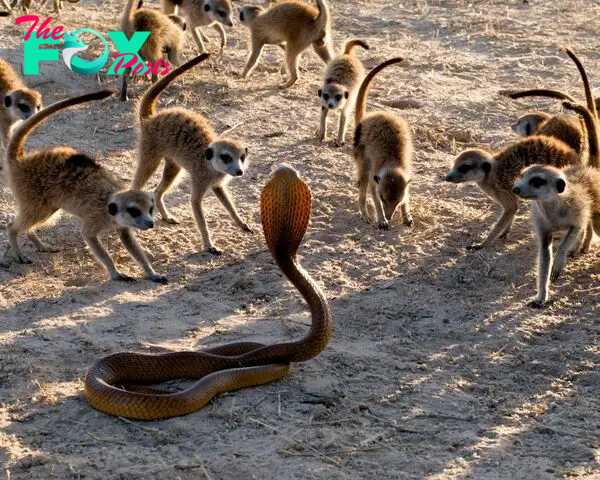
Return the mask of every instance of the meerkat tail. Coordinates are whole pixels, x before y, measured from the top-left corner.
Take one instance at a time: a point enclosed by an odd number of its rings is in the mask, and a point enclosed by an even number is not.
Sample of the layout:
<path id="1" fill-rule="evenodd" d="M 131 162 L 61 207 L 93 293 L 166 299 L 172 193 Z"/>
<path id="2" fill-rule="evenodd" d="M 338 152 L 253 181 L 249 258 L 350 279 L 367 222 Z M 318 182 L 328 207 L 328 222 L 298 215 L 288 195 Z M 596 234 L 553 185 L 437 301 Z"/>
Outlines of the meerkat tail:
<path id="1" fill-rule="evenodd" d="M 591 86 L 586 72 L 583 66 L 578 58 L 572 50 L 566 47 L 564 51 L 570 58 L 575 64 L 579 72 L 584 88 L 586 99 L 587 107 L 593 116 L 598 120 L 598 114 L 596 108 L 595 100 L 593 96 Z"/>
<path id="2" fill-rule="evenodd" d="M 600 139 L 599 137 L 597 120 L 589 110 L 585 106 L 570 102 L 563 102 L 562 105 L 567 109 L 575 112 L 582 117 L 585 123 L 585 126 L 587 133 L 589 149 L 589 164 L 595 168 L 600 169 Z"/>
<path id="3" fill-rule="evenodd" d="M 566 101 L 575 103 L 576 101 L 574 98 L 562 92 L 556 90 L 548 89 L 532 89 L 528 90 L 514 92 L 513 91 L 507 92 L 500 92 L 503 94 L 512 99 L 517 99 L 527 97 L 531 97 L 535 96 L 552 98 Z"/>
<path id="4" fill-rule="evenodd" d="M 71 98 L 57 102 L 41 110 L 21 123 L 11 136 L 8 145 L 6 158 L 9 165 L 21 159 L 24 154 L 24 145 L 28 136 L 34 128 L 50 116 L 69 107 L 88 102 L 102 100 L 115 94 L 117 90 L 111 89 L 105 89 L 99 91 Z"/>
<path id="5" fill-rule="evenodd" d="M 325 0 L 316 0 L 317 8 L 318 6 L 319 13 L 316 19 L 315 18 L 315 23 L 319 29 L 325 29 L 328 24 L 330 18 L 330 14 L 328 5 Z"/>
<path id="6" fill-rule="evenodd" d="M 369 45 L 365 42 L 359 39 L 354 39 L 349 41 L 345 44 L 344 51 L 344 55 L 352 53 L 355 47 L 359 46 L 366 50 L 370 49 Z"/>
<path id="7" fill-rule="evenodd" d="M 383 69 L 390 65 L 402 62 L 404 59 L 399 57 L 395 57 L 382 63 L 371 70 L 367 75 L 363 81 L 358 92 L 355 110 L 355 124 L 358 125 L 362 120 L 366 112 L 366 104 L 368 92 L 375 76 Z"/>
<path id="8" fill-rule="evenodd" d="M 139 106 L 139 117 L 141 121 L 149 117 L 155 113 L 155 105 L 159 95 L 167 86 L 167 85 L 187 71 L 207 59 L 210 55 L 206 53 L 203 53 L 174 70 L 156 82 L 145 92 L 140 101 Z"/>

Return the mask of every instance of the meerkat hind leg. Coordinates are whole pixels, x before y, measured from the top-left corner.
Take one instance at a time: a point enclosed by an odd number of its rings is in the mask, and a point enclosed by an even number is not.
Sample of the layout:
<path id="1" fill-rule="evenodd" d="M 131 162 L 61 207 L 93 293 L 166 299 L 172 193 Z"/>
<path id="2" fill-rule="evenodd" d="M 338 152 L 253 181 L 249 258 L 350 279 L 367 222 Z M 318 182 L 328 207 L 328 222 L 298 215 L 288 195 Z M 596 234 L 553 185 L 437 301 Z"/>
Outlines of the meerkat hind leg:
<path id="1" fill-rule="evenodd" d="M 570 228 L 558 247 L 552 267 L 550 278 L 550 280 L 553 284 L 559 278 L 566 264 L 569 255 L 576 250 L 578 246 L 582 244 L 585 233 L 585 230 L 578 228 Z"/>
<path id="2" fill-rule="evenodd" d="M 264 45 L 264 44 L 254 41 L 252 43 L 252 50 L 242 73 L 242 78 L 247 78 L 255 67 L 261 55 Z"/>
<path id="3" fill-rule="evenodd" d="M 290 76 L 289 80 L 280 86 L 281 90 L 289 88 L 294 85 L 297 81 L 299 77 L 298 66 L 300 54 L 302 52 L 298 52 L 296 48 L 288 44 L 286 52 L 286 62 L 288 73 Z"/>
<path id="4" fill-rule="evenodd" d="M 27 233 L 28 238 L 33 242 L 36 248 L 39 252 L 54 253 L 58 253 L 60 250 L 57 248 L 47 244 L 41 240 L 35 231 L 31 231 Z"/>
<path id="5" fill-rule="evenodd" d="M 45 209 L 38 205 L 38 209 L 31 208 L 27 210 L 27 213 L 20 212 L 14 220 L 11 226 L 9 226 L 8 231 L 9 248 L 13 258 L 20 263 L 28 264 L 33 263 L 23 253 L 18 242 L 18 234 L 21 232 L 28 232 L 36 226 L 44 223 L 58 210 L 54 209 Z"/>
<path id="6" fill-rule="evenodd" d="M 178 224 L 179 220 L 171 215 L 164 204 L 164 196 L 167 191 L 173 184 L 181 171 L 181 167 L 174 162 L 166 158 L 162 178 L 154 193 L 155 199 L 155 203 L 160 213 L 163 220 L 171 224 Z"/>

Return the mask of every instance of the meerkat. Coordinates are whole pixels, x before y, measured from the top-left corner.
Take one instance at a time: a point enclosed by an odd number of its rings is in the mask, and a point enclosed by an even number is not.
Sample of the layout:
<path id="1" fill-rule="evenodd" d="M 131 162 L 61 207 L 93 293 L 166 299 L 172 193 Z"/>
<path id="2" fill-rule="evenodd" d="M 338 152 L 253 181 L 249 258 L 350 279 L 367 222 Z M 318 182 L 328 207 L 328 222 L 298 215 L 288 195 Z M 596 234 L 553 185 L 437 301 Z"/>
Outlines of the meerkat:
<path id="1" fill-rule="evenodd" d="M 540 308 L 547 302 L 549 285 L 559 278 L 569 257 L 588 252 L 594 233 L 600 235 L 600 174 L 598 157 L 599 147 L 597 126 L 588 129 L 589 151 L 595 167 L 571 166 L 564 169 L 549 166 L 533 165 L 524 171 L 520 180 L 515 183 L 513 193 L 526 200 L 532 200 L 531 214 L 538 243 L 538 294 L 536 299 L 529 304 L 533 307 Z M 587 125 L 598 121 L 587 108 L 570 102 L 563 102 L 565 107 L 576 112 L 583 117 Z M 553 261 L 552 254 L 553 234 L 562 231 L 567 231 L 559 245 Z"/>
<path id="2" fill-rule="evenodd" d="M 16 123 L 30 117 L 42 108 L 42 97 L 40 93 L 25 86 L 21 79 L 10 65 L 2 59 L 0 59 L 0 96 L 2 99 L 2 104 L 0 104 L 0 150 L 5 150 L 7 145 L 11 130 Z M 2 163 L 0 160 L 0 171 L 2 168 Z"/>
<path id="3" fill-rule="evenodd" d="M 158 167 L 164 156 L 165 162 L 162 178 L 155 191 L 155 202 L 162 217 L 166 222 L 174 224 L 179 222 L 168 212 L 163 200 L 164 195 L 175 181 L 182 169 L 189 173 L 191 184 L 191 198 L 192 208 L 206 251 L 217 255 L 222 253 L 212 242 L 203 212 L 202 201 L 209 187 L 237 225 L 246 232 L 255 232 L 238 214 L 227 188 L 227 183 L 235 176 L 241 176 L 248 165 L 247 156 L 249 150 L 238 141 L 224 137 L 218 137 L 209 123 L 203 116 L 182 108 L 173 108 L 156 112 L 156 103 L 161 92 L 174 80 L 184 73 L 208 58 L 208 54 L 202 54 L 171 72 L 149 88 L 140 101 L 138 115 L 137 167 L 132 185 L 134 189 L 141 189 Z"/>
<path id="4" fill-rule="evenodd" d="M 121 23 L 121 29 L 129 39 L 137 31 L 151 31 L 150 35 L 145 41 L 138 53 L 144 61 L 158 64 L 165 56 L 171 64 L 178 66 L 182 64 L 183 39 L 184 31 L 173 19 L 162 13 L 148 8 L 139 8 L 132 12 L 134 0 L 127 0 Z M 127 79 L 131 72 L 131 68 L 127 68 L 122 76 L 121 101 L 127 101 Z M 157 75 L 152 73 L 152 82 L 156 81 Z"/>
<path id="5" fill-rule="evenodd" d="M 333 59 L 327 66 L 322 86 L 318 89 L 318 96 L 321 100 L 321 113 L 320 126 L 317 132 L 317 139 L 322 142 L 326 134 L 327 124 L 327 117 L 330 110 L 341 109 L 337 143 L 338 147 L 344 145 L 347 128 L 348 113 L 352 110 L 360 84 L 365 74 L 364 68 L 360 59 L 352 53 L 358 45 L 368 51 L 369 47 L 363 40 L 350 40 L 346 44 L 342 55 Z"/>
<path id="6" fill-rule="evenodd" d="M 187 27 L 186 23 L 184 18 L 176 14 L 172 13 L 171 14 L 167 14 L 167 17 L 176 25 L 183 31 L 186 31 Z M 137 9 L 143 8 L 144 0 L 139 0 L 137 5 Z"/>
<path id="7" fill-rule="evenodd" d="M 403 58 L 393 58 L 382 63 L 369 72 L 363 81 L 358 92 L 355 110 L 355 128 L 353 155 L 357 173 L 357 183 L 359 190 L 359 207 L 361 215 L 366 221 L 370 221 L 367 206 L 367 191 L 369 191 L 375 206 L 378 228 L 387 230 L 395 212 L 400 204 L 404 225 L 411 227 L 413 222 L 409 202 L 409 185 L 412 179 L 413 142 L 408 123 L 388 112 L 378 111 L 365 115 L 367 96 L 374 77 L 387 66 L 402 62 Z"/>
<path id="8" fill-rule="evenodd" d="M 161 5 L 162 11 L 166 14 L 172 14 L 177 10 L 179 14 L 184 17 L 194 40 L 200 52 L 204 53 L 206 50 L 204 43 L 207 39 L 205 35 L 200 31 L 201 27 L 211 27 L 219 33 L 220 39 L 220 50 L 222 53 L 227 41 L 227 37 L 223 26 L 231 27 L 234 25 L 233 18 L 233 8 L 230 0 L 161 0 Z"/>
<path id="9" fill-rule="evenodd" d="M 521 198 L 532 201 L 532 218 L 538 242 L 538 293 L 536 299 L 529 304 L 535 308 L 540 308 L 547 302 L 550 283 L 554 283 L 560 276 L 569 256 L 577 253 L 580 248 L 584 253 L 589 247 L 593 233 L 600 234 L 600 171 L 591 167 L 573 166 L 563 169 L 547 166 L 534 165 L 525 170 L 520 180 L 515 184 L 513 192 Z M 553 262 L 552 253 L 553 233 L 567 231 L 559 245 Z"/>
<path id="10" fill-rule="evenodd" d="M 55 252 L 59 250 L 46 244 L 37 236 L 35 229 L 45 223 L 61 209 L 82 219 L 82 234 L 91 251 L 104 266 L 113 280 L 134 281 L 131 277 L 121 274 L 98 239 L 99 232 L 110 230 L 116 230 L 124 246 L 135 260 L 145 271 L 147 278 L 155 282 L 168 283 L 164 276 L 156 274 L 142 249 L 132 233 L 132 228 L 144 229 L 153 228 L 153 200 L 151 194 L 139 191 L 123 191 L 122 186 L 112 178 L 106 170 L 87 155 L 67 146 L 59 146 L 26 153 L 24 147 L 28 135 L 49 116 L 66 108 L 86 102 L 96 101 L 114 95 L 114 90 L 104 90 L 61 101 L 43 109 L 19 125 L 10 139 L 6 155 L 8 180 L 18 208 L 16 217 L 8 229 L 9 250 L 12 258 L 20 263 L 31 263 L 19 247 L 18 236 L 19 232 L 26 232 L 38 251 Z"/>
<path id="11" fill-rule="evenodd" d="M 285 47 L 286 63 L 290 79 L 279 87 L 285 89 L 295 84 L 299 77 L 298 66 L 299 58 L 302 52 L 312 45 L 314 50 L 324 63 L 330 63 L 332 56 L 332 46 L 329 8 L 325 0 L 316 0 L 317 8 L 311 5 L 297 1 L 284 1 L 276 4 L 266 11 L 255 7 L 243 7 L 240 14 L 240 22 L 250 30 L 250 40 L 251 52 L 241 76 L 246 79 L 255 67 L 265 45 L 277 45 Z"/>
<path id="12" fill-rule="evenodd" d="M 534 112 L 520 117 L 512 127 L 515 132 L 521 136 L 538 135 L 545 135 L 557 138 L 573 148 L 582 156 L 583 163 L 587 163 L 588 147 L 587 137 L 582 117 L 578 121 L 570 116 L 564 115 L 551 116 L 542 112 Z M 579 59 L 572 50 L 565 48 L 563 50 L 575 64 L 582 80 L 588 108 L 591 114 L 597 117 L 596 101 L 593 97 L 590 83 L 585 70 Z M 560 91 L 549 89 L 531 89 L 517 92 L 502 92 L 508 97 L 514 99 L 536 96 L 552 98 L 573 103 L 577 102 L 570 96 Z"/>
<path id="13" fill-rule="evenodd" d="M 469 149 L 458 155 L 451 170 L 445 177 L 446 181 L 453 183 L 475 182 L 487 196 L 502 207 L 502 214 L 483 242 L 471 245 L 469 249 L 479 249 L 488 247 L 498 238 L 506 238 L 510 232 L 518 207 L 518 198 L 512 191 L 515 182 L 524 168 L 537 163 L 559 167 L 581 164 L 581 158 L 575 151 L 563 142 L 553 137 L 534 135 L 520 140 L 497 153 L 491 153 L 481 149 Z"/>
<path id="14" fill-rule="evenodd" d="M 516 122 L 511 125 L 512 130 L 521 137 L 527 137 L 533 135 L 541 135 L 553 137 L 562 141 L 579 153 L 585 163 L 588 155 L 585 131 L 580 120 L 568 115 L 559 115 L 553 116 L 543 112 L 531 112 L 518 118 Z"/>

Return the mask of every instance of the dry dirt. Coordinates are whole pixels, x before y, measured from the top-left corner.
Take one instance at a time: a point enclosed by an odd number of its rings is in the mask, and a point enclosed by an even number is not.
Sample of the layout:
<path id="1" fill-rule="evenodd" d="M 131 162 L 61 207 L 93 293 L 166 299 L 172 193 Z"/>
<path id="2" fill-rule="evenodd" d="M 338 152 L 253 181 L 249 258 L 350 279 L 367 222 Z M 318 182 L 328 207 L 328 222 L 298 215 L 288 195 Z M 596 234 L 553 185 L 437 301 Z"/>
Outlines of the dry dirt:
<path id="1" fill-rule="evenodd" d="M 0 269 L 0 473 L 10 479 L 73 478 L 134 479 L 316 479 L 511 479 L 600 478 L 599 263 L 598 248 L 569 264 L 565 275 L 552 290 L 553 304 L 539 312 L 525 306 L 535 293 L 535 243 L 524 204 L 508 242 L 475 254 L 464 248 L 486 234 L 499 211 L 474 185 L 456 186 L 440 181 L 456 153 L 467 146 L 500 147 L 515 139 L 509 123 L 536 103 L 514 103 L 497 97 L 498 89 L 535 85 L 557 87 L 581 95 L 577 72 L 558 48 L 570 44 L 581 56 L 593 79 L 600 75 L 596 36 L 600 6 L 593 1 L 332 1 L 336 46 L 352 36 L 366 39 L 374 48 L 360 54 L 368 68 L 393 55 L 405 56 L 406 63 L 381 74 L 370 96 L 370 108 L 385 108 L 411 122 L 416 148 L 412 231 L 396 222 L 389 232 L 379 232 L 359 219 L 349 148 L 334 148 L 334 121 L 326 143 L 313 142 L 319 114 L 316 92 L 323 66 L 311 51 L 304 55 L 300 82 L 288 91 L 279 92 L 281 51 L 269 47 L 249 82 L 238 78 L 246 57 L 246 30 L 238 25 L 231 31 L 226 51 L 184 77 L 164 95 L 162 105 L 183 105 L 207 115 L 220 133 L 229 128 L 250 146 L 252 165 L 247 175 L 231 183 L 239 210 L 257 226 L 259 194 L 274 165 L 285 160 L 295 166 L 314 192 L 313 220 L 302 250 L 302 262 L 326 290 L 336 320 L 333 340 L 318 358 L 294 367 L 284 381 L 220 396 L 196 414 L 159 422 L 130 422 L 95 411 L 80 397 L 85 370 L 99 357 L 123 350 L 155 352 L 202 348 L 241 339 L 271 343 L 302 336 L 309 321 L 304 303 L 275 267 L 260 235 L 250 236 L 236 229 L 212 196 L 206 200 L 209 224 L 217 244 L 227 252 L 221 258 L 203 254 L 189 204 L 189 188 L 185 178 L 166 200 L 182 223 L 176 227 L 159 221 L 156 229 L 139 235 L 157 270 L 171 278 L 168 287 L 141 281 L 133 285 L 109 282 L 81 240 L 76 219 L 65 216 L 40 234 L 63 250 L 57 255 L 35 253 L 27 240 L 24 248 L 34 264 Z M 112 100 L 57 115 L 31 135 L 30 148 L 65 143 L 88 151 L 124 181 L 130 180 L 134 167 L 133 105 Z M 69 72 L 62 62 L 42 63 L 42 75 L 26 79 L 44 93 L 46 103 L 103 86 L 118 86 L 115 76 L 84 77 Z M 121 3 L 84 1 L 70 5 L 51 23 L 73 29 L 116 30 Z M 0 55 L 19 68 L 22 62 L 22 28 L 13 25 L 14 14 L 0 28 Z M 113 236 L 104 239 L 125 273 L 141 274 Z M 0 208 L 4 225 L 15 208 L 5 181 L 1 180 Z M 539 102 L 536 107 L 560 112 L 553 102 Z M 147 83 L 138 81 L 131 91 L 137 97 Z M 185 58 L 196 53 L 188 36 Z"/>

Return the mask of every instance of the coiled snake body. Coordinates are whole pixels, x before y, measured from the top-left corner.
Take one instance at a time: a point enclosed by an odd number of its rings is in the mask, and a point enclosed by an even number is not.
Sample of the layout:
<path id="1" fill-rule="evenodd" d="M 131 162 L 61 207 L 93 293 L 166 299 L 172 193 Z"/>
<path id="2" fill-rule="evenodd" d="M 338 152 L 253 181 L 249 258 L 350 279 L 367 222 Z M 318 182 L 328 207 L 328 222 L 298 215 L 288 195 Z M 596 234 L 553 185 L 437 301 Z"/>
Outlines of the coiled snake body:
<path id="1" fill-rule="evenodd" d="M 267 383 L 286 376 L 291 362 L 300 362 L 308 360 L 319 354 L 328 343 L 332 330 L 331 314 L 324 294 L 296 259 L 296 253 L 307 229 L 311 211 L 311 191 L 290 166 L 280 166 L 265 187 L 261 197 L 261 219 L 265 238 L 270 251 L 281 270 L 302 295 L 310 307 L 312 318 L 311 329 L 302 340 L 271 345 L 247 342 L 234 343 L 198 352 L 177 352 L 157 355 L 126 352 L 110 355 L 98 361 L 90 368 L 85 380 L 86 399 L 93 407 L 108 414 L 142 420 L 162 419 L 191 413 L 201 408 L 219 393 Z M 183 378 L 201 379 L 191 387 L 178 393 L 165 393 L 136 385 L 161 382 Z M 127 391 L 117 387 L 123 385 L 135 385 Z"/>

